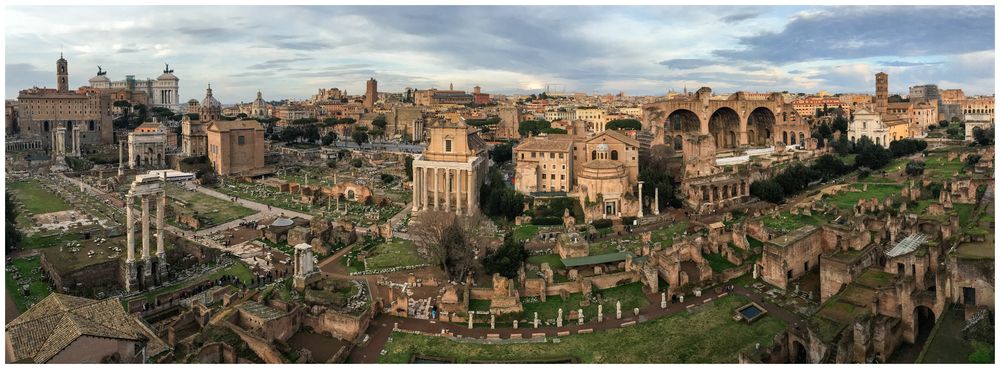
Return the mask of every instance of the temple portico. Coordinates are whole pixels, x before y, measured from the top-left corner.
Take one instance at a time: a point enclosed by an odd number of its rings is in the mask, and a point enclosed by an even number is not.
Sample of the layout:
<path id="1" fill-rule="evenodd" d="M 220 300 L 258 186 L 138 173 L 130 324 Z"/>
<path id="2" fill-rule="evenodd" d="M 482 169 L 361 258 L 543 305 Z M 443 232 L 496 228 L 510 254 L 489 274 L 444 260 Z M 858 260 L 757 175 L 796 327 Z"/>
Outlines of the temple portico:
<path id="1" fill-rule="evenodd" d="M 478 213 L 479 190 L 487 175 L 489 168 L 489 160 L 486 154 L 485 143 L 478 135 L 478 131 L 462 122 L 439 121 L 429 126 L 429 142 L 423 153 L 417 156 L 413 162 L 413 208 L 415 212 L 430 210 L 453 212 L 459 215 L 468 215 Z"/>
<path id="2" fill-rule="evenodd" d="M 126 290 L 130 292 L 141 290 L 164 283 L 167 275 L 167 266 L 163 236 L 165 221 L 166 195 L 163 185 L 164 181 L 160 176 L 153 174 L 137 175 L 126 197 Z M 141 236 L 141 259 L 135 260 L 135 222 L 133 206 L 138 196 L 141 210 L 140 216 Z M 154 259 L 150 254 L 150 198 L 156 199 L 156 254 Z"/>

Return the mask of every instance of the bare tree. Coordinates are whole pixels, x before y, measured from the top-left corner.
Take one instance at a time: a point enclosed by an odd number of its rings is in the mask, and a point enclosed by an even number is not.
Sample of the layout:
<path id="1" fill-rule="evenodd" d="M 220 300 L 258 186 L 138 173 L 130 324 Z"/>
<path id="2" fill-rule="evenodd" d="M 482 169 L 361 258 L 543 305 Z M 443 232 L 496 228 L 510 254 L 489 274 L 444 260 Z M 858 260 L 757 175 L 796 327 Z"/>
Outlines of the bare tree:
<path id="1" fill-rule="evenodd" d="M 474 258 L 476 249 L 481 248 L 479 241 L 484 237 L 482 230 L 483 218 L 479 216 L 465 217 L 457 217 L 452 213 L 441 211 L 432 210 L 418 216 L 411 227 L 418 248 L 418 252 L 430 261 L 439 265 L 448 277 L 454 280 L 462 280 L 476 265 Z"/>

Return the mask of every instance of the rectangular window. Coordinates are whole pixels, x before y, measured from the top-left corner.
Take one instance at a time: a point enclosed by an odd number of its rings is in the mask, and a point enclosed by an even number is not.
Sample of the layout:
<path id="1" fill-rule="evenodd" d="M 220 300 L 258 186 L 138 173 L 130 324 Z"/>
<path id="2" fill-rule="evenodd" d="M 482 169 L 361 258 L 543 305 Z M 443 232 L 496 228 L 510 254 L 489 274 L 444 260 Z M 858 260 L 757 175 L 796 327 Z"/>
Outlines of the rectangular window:
<path id="1" fill-rule="evenodd" d="M 245 137 L 243 136 L 238 136 L 238 145 L 244 145 L 245 143 Z"/>
<path id="2" fill-rule="evenodd" d="M 452 140 L 445 140 L 445 152 L 452 152 Z"/>
<path id="3" fill-rule="evenodd" d="M 541 174 L 541 179 L 546 179 L 546 174 L 544 173 Z"/>
<path id="4" fill-rule="evenodd" d="M 532 152 L 531 155 L 532 158 L 536 158 L 536 153 L 534 152 Z"/>
<path id="5" fill-rule="evenodd" d="M 559 159 L 564 159 L 564 153 L 559 153 Z"/>
<path id="6" fill-rule="evenodd" d="M 555 158 L 555 154 L 554 153 L 550 153 L 550 159 L 554 159 Z"/>

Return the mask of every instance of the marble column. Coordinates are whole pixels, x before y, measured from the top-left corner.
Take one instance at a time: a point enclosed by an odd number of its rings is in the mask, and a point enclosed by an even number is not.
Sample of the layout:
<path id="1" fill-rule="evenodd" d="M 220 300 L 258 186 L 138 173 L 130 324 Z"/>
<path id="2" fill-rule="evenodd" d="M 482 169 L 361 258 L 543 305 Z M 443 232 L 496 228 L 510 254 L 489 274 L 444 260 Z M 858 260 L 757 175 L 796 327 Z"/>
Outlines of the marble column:
<path id="1" fill-rule="evenodd" d="M 461 170 L 456 169 L 455 172 L 454 183 L 455 193 L 456 215 L 462 215 L 462 207 L 461 195 L 463 186 L 462 184 L 462 180 L 464 176 Z"/>
<path id="2" fill-rule="evenodd" d="M 658 192 L 658 187 L 654 187 L 654 195 L 653 210 L 652 210 L 654 215 L 659 215 L 659 209 Z"/>
<path id="3" fill-rule="evenodd" d="M 412 209 L 414 212 L 419 211 L 419 168 L 413 167 L 412 169 L 413 173 L 412 186 Z"/>
<path id="4" fill-rule="evenodd" d="M 637 215 L 638 218 L 642 218 L 644 214 L 643 213 L 643 195 L 642 191 L 644 182 L 640 181 L 638 182 L 639 208 Z"/>
<path id="5" fill-rule="evenodd" d="M 159 197 L 156 212 L 157 210 L 157 252 L 156 250 L 157 257 L 162 258 L 165 256 L 164 242 L 163 235 L 164 235 L 165 219 L 166 198 L 165 191 L 161 192 Z"/>
<path id="6" fill-rule="evenodd" d="M 123 156 L 124 148 L 124 142 L 120 140 L 119 145 L 119 158 L 118 175 L 123 177 L 124 173 L 124 160 Z"/>
<path id="7" fill-rule="evenodd" d="M 134 261 L 134 235 L 135 231 L 134 229 L 133 206 L 133 196 L 129 193 L 126 197 L 125 205 L 126 209 L 126 217 L 125 221 L 126 227 L 126 242 L 127 262 Z"/>
<path id="8" fill-rule="evenodd" d="M 451 179 L 451 175 L 452 169 L 444 169 L 444 187 L 445 193 L 444 191 L 445 203 L 444 210 L 450 213 L 451 209 L 451 195 L 450 191 L 452 191 L 454 184 Z"/>
<path id="9" fill-rule="evenodd" d="M 149 212 L 149 200 L 148 195 L 141 195 L 141 211 L 142 243 L 142 260 L 149 260 L 149 229 L 150 225 Z"/>
<path id="10" fill-rule="evenodd" d="M 472 214 L 476 205 L 474 201 L 474 192 L 478 189 L 474 189 L 472 170 L 466 171 L 467 185 L 467 197 L 468 207 L 467 209 L 469 214 Z"/>
<path id="11" fill-rule="evenodd" d="M 433 195 L 434 201 L 433 206 L 434 210 L 440 210 L 439 203 L 440 181 L 440 177 L 438 168 L 433 168 L 434 184 L 434 191 Z"/>

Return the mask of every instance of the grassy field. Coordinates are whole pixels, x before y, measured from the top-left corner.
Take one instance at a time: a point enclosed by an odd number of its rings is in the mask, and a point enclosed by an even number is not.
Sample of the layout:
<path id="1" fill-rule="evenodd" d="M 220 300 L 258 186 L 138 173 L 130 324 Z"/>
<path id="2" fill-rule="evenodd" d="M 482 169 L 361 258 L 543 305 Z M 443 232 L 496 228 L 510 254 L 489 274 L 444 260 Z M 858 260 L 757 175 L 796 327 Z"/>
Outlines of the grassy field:
<path id="1" fill-rule="evenodd" d="M 894 184 L 889 184 L 867 183 L 867 191 L 855 192 L 851 192 L 846 190 L 835 195 L 826 198 L 827 201 L 836 206 L 843 209 L 849 209 L 854 207 L 857 203 L 859 199 L 866 199 L 877 198 L 880 202 L 886 198 L 898 195 L 902 189 L 902 185 Z M 865 184 L 853 184 L 849 188 L 861 190 L 864 189 Z"/>
<path id="2" fill-rule="evenodd" d="M 651 238 L 652 242 L 660 242 L 663 247 L 671 246 L 673 243 L 673 236 L 676 234 L 682 234 L 688 228 L 688 221 L 682 221 L 670 225 L 670 226 L 658 229 L 651 232 Z"/>
<path id="3" fill-rule="evenodd" d="M 32 249 L 45 248 L 61 244 L 70 241 L 77 241 L 82 240 L 83 236 L 79 233 L 53 233 L 43 234 L 39 233 L 24 237 L 19 245 L 23 249 Z"/>
<path id="4" fill-rule="evenodd" d="M 947 154 L 941 153 L 936 153 L 934 154 L 930 154 L 925 160 L 924 176 L 939 181 L 949 179 L 955 176 L 964 165 L 962 161 L 957 159 L 952 161 L 947 161 Z"/>
<path id="5" fill-rule="evenodd" d="M 553 269 L 564 269 L 565 265 L 562 263 L 561 259 L 558 254 L 548 254 L 544 255 L 539 255 L 531 256 L 526 259 L 526 262 L 530 264 L 540 265 L 544 263 L 549 263 L 549 266 Z"/>
<path id="6" fill-rule="evenodd" d="M 380 244 L 375 247 L 372 253 L 367 259 L 367 265 L 369 269 L 377 269 L 402 266 L 406 266 L 423 264 L 427 261 L 418 254 L 416 245 L 412 241 L 395 238 L 386 243 Z"/>
<path id="7" fill-rule="evenodd" d="M 630 312 L 634 307 L 643 308 L 650 304 L 643 293 L 641 283 L 637 282 L 602 290 L 594 290 L 593 295 L 599 299 L 583 309 L 586 322 L 597 318 L 597 304 L 604 304 L 603 312 L 606 318 L 615 314 L 615 301 L 621 301 L 623 313 Z M 558 295 L 548 296 L 545 302 L 538 301 L 523 303 L 524 312 L 519 316 L 524 319 L 533 319 L 534 313 L 538 312 L 539 319 L 543 321 L 547 319 L 555 320 L 558 315 L 558 310 L 562 307 L 564 322 L 568 321 L 569 310 L 576 310 L 581 308 L 580 303 L 584 298 L 581 293 L 574 293 L 564 300 Z M 510 322 L 508 318 L 503 322 Z"/>
<path id="8" fill-rule="evenodd" d="M 719 273 L 732 268 L 736 266 L 721 254 L 714 254 L 711 253 L 702 255 L 708 262 L 714 273 Z"/>
<path id="9" fill-rule="evenodd" d="M 224 200 L 195 191 L 189 191 L 177 186 L 167 186 L 167 195 L 172 201 L 173 208 L 175 212 L 191 214 L 192 213 L 197 215 L 208 222 L 208 224 L 203 224 L 201 228 L 207 228 L 225 223 L 251 215 L 257 211 L 241 206 L 236 203 Z"/>
<path id="10" fill-rule="evenodd" d="M 785 322 L 771 316 L 765 316 L 751 325 L 731 320 L 732 310 L 748 302 L 745 298 L 737 296 L 727 296 L 698 309 L 651 321 L 640 323 L 635 326 L 583 335 L 561 336 L 559 342 L 520 344 L 476 344 L 455 342 L 446 338 L 400 333 L 394 333 L 386 348 L 386 354 L 380 357 L 380 363 L 406 363 L 413 354 L 452 358 L 460 362 L 472 360 L 526 361 L 573 357 L 584 363 L 736 363 L 739 352 L 753 348 L 756 343 L 768 346 L 775 335 L 785 329 Z"/>
<path id="11" fill-rule="evenodd" d="M 762 222 L 765 228 L 772 232 L 783 234 L 802 227 L 806 225 L 818 225 L 824 223 L 823 219 L 815 216 L 798 215 L 792 214 L 788 211 L 784 211 L 778 217 L 766 217 L 761 219 Z"/>
<path id="12" fill-rule="evenodd" d="M 72 207 L 61 198 L 55 194 L 48 191 L 38 180 L 27 180 L 7 183 L 7 187 L 17 199 L 24 203 L 27 210 L 34 214 L 42 214 L 61 211 L 70 210 Z"/>
<path id="13" fill-rule="evenodd" d="M 19 312 L 24 312 L 32 304 L 36 303 L 51 293 L 48 283 L 42 280 L 41 273 L 36 271 L 40 266 L 40 256 L 34 256 L 26 258 L 14 259 L 11 263 L 19 272 L 22 277 L 22 282 L 27 282 L 29 285 L 29 296 L 24 296 L 18 283 L 10 272 L 5 272 L 6 287 L 16 306 Z"/>
<path id="14" fill-rule="evenodd" d="M 539 229 L 537 225 L 525 224 L 526 225 L 517 226 L 513 231 L 513 236 L 515 241 L 527 241 L 531 239 L 538 234 Z"/>

